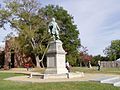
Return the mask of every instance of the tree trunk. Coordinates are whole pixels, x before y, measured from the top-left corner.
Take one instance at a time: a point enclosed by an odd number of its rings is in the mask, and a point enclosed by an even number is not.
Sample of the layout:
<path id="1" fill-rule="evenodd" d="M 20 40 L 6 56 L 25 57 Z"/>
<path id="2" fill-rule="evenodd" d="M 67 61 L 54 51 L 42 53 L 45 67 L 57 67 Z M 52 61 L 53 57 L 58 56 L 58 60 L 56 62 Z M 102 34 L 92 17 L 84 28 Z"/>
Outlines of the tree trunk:
<path id="1" fill-rule="evenodd" d="M 41 64 L 43 69 L 45 67 L 43 63 L 43 60 L 48 49 L 49 45 L 50 44 L 48 44 L 44 52 L 40 61 L 39 61 Z"/>
<path id="2" fill-rule="evenodd" d="M 40 61 L 42 69 L 43 67 L 44 69 L 44 66 L 43 61 Z"/>
<path id="3" fill-rule="evenodd" d="M 36 55 L 36 67 L 40 67 L 39 57 L 40 56 Z"/>
<path id="4" fill-rule="evenodd" d="M 82 62 L 79 62 L 79 67 L 82 67 Z"/>

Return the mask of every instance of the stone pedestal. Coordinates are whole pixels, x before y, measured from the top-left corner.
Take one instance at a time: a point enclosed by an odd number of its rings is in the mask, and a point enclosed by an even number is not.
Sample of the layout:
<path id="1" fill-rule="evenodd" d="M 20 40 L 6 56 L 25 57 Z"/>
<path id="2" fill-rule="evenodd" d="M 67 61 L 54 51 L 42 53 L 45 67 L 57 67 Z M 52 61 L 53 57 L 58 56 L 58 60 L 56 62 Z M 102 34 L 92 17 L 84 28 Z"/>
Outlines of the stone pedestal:
<path id="1" fill-rule="evenodd" d="M 67 71 L 65 63 L 65 58 L 66 52 L 63 50 L 62 43 L 60 40 L 54 40 L 56 41 L 51 41 L 50 44 L 50 46 L 47 52 L 47 68 L 45 72 L 45 74 L 54 74 L 52 75 L 59 74 L 64 74 L 68 73 L 68 69 Z"/>

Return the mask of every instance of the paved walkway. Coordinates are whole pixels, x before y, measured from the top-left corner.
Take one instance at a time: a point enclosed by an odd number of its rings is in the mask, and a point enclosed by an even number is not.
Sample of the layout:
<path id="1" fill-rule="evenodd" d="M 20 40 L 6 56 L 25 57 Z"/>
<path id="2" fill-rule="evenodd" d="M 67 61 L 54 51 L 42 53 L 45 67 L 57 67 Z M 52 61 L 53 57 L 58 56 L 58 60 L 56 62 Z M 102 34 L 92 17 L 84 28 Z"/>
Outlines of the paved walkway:
<path id="1" fill-rule="evenodd" d="M 7 78 L 5 80 L 19 81 L 30 82 L 34 82 L 32 83 L 37 82 L 41 83 L 50 82 L 61 82 L 74 81 L 88 81 L 92 79 L 103 77 L 108 76 L 115 76 L 117 75 L 113 75 L 99 74 L 85 74 L 85 76 L 83 77 L 77 78 L 73 78 L 67 79 L 69 78 L 57 79 L 48 79 L 34 78 L 28 78 L 28 76 L 19 76 Z"/>
<path id="2" fill-rule="evenodd" d="M 6 80 L 19 81 L 19 82 L 23 81 L 21 82 L 30 82 L 35 83 L 35 82 L 39 83 L 54 82 L 61 82 L 76 81 L 89 81 L 90 80 L 99 78 L 109 76 L 120 76 L 118 75 L 104 74 L 94 74 L 84 73 L 84 77 L 74 78 L 69 78 L 71 79 L 66 78 L 54 79 L 42 79 L 38 77 L 28 78 L 28 76 L 27 75 L 21 76 L 17 76 L 4 79 Z M 21 70 L 17 69 L 18 70 L 13 69 L 15 70 L 1 71 L 0 72 L 4 72 L 17 73 L 29 74 L 32 72 L 30 71 L 26 71 L 26 69 L 22 70 L 24 69 Z"/>

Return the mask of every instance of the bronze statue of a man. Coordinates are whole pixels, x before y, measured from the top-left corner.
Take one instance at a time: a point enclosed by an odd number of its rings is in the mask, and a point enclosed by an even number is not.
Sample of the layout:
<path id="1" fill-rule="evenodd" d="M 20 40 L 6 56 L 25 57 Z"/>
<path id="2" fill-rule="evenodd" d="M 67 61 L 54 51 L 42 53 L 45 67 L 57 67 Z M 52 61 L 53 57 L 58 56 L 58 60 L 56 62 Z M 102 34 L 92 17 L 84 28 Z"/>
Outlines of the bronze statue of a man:
<path id="1" fill-rule="evenodd" d="M 55 20 L 55 18 L 52 18 L 52 21 L 49 23 L 48 28 L 49 28 L 48 31 L 52 36 L 54 40 L 60 39 L 59 34 L 60 29 L 58 25 Z"/>

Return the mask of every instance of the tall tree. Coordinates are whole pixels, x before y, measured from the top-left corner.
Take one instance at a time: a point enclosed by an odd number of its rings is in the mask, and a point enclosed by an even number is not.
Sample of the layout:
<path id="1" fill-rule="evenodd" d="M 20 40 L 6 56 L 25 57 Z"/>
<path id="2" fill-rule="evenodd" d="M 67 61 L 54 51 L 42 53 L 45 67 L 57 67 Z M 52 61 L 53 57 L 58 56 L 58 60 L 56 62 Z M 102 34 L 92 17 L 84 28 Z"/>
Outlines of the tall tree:
<path id="1" fill-rule="evenodd" d="M 106 48 L 105 48 L 104 52 L 109 58 L 109 59 L 113 61 L 119 58 L 120 58 L 120 40 L 113 40 L 112 42 L 111 40 L 111 45 Z"/>
<path id="2" fill-rule="evenodd" d="M 4 28 L 4 26 L 6 23 L 10 23 L 8 24 L 19 33 L 19 37 L 15 40 L 15 44 L 12 44 L 16 46 L 21 51 L 25 53 L 34 53 L 36 57 L 36 59 L 37 67 L 41 66 L 38 64 L 42 61 L 46 51 L 47 51 L 48 45 L 49 40 L 50 42 L 50 36 L 48 33 L 48 23 L 52 17 L 54 17 L 56 18 L 61 30 L 60 35 L 60 39 L 61 39 L 63 43 L 63 47 L 67 53 L 67 59 L 70 63 L 71 65 L 75 65 L 77 59 L 78 53 L 77 49 L 79 48 L 80 44 L 80 39 L 78 38 L 79 32 L 77 29 L 77 27 L 74 23 L 73 17 L 72 16 L 68 14 L 68 12 L 61 7 L 57 6 L 49 5 L 43 8 L 41 8 L 39 2 L 38 4 L 37 0 L 9 0 L 4 4 L 6 5 L 5 8 L 1 8 L 0 11 L 0 26 Z M 42 54 L 42 57 L 40 61 L 39 59 L 39 55 Z"/>
<path id="3" fill-rule="evenodd" d="M 56 18 L 57 22 L 60 27 L 61 31 L 60 32 L 60 38 L 63 43 L 63 47 L 64 49 L 67 53 L 67 59 L 70 63 L 71 65 L 75 65 L 76 63 L 76 62 L 78 55 L 78 49 L 80 45 L 80 39 L 78 38 L 79 32 L 76 25 L 74 23 L 73 17 L 69 14 L 68 13 L 66 10 L 61 7 L 52 5 L 49 5 L 45 7 L 40 9 L 40 11 L 42 11 L 45 17 L 48 21 L 53 17 Z"/>
<path id="4" fill-rule="evenodd" d="M 47 30 L 47 25 L 45 20 L 43 16 L 38 13 L 38 12 L 40 8 L 40 4 L 35 0 L 10 0 L 4 3 L 6 4 L 5 8 L 1 8 L 0 11 L 0 26 L 3 27 L 7 22 L 12 27 L 10 28 L 17 30 L 19 34 L 19 37 L 16 39 L 14 44 L 15 48 L 19 48 L 19 51 L 22 51 L 24 53 L 34 53 L 35 57 L 36 57 L 36 61 L 37 67 L 40 67 L 39 62 L 42 61 L 46 50 L 46 42 L 48 42 L 49 38 L 49 36 Z M 43 56 L 41 60 L 40 60 L 39 59 L 39 54 L 43 54 Z"/>

